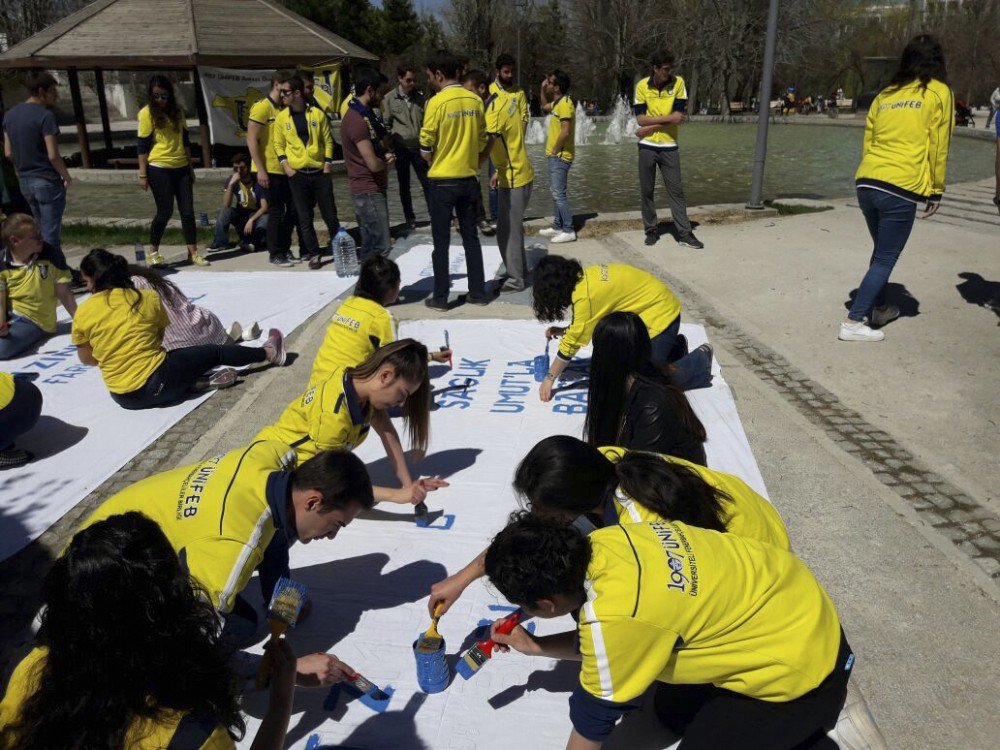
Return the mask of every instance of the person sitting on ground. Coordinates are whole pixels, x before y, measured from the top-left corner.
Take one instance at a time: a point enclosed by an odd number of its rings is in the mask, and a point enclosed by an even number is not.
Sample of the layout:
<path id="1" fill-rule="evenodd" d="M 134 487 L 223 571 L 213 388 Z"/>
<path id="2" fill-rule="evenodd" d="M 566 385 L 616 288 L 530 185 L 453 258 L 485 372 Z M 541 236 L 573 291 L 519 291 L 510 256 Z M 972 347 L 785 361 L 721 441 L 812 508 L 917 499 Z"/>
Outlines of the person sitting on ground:
<path id="1" fill-rule="evenodd" d="M 574 613 L 578 627 L 555 635 L 533 636 L 520 624 L 508 635 L 492 632 L 500 650 L 581 662 L 579 682 L 568 702 L 573 727 L 567 746 L 571 750 L 600 748 L 621 717 L 640 705 L 643 694 L 655 684 L 654 712 L 673 734 L 682 736 L 682 748 L 796 748 L 833 746 L 825 734 L 837 724 L 855 660 L 830 597 L 811 572 L 793 553 L 759 541 L 672 521 L 609 526 L 585 537 L 572 529 L 521 513 L 493 539 L 485 556 L 485 570 L 493 588 L 528 616 L 548 619 Z"/>
<path id="2" fill-rule="evenodd" d="M 208 371 L 224 365 L 228 366 L 201 382 L 212 389 L 235 385 L 237 374 L 232 368 L 266 362 L 279 367 L 285 363 L 284 339 L 280 331 L 271 328 L 267 342 L 260 348 L 223 345 L 204 345 L 164 351 L 163 337 L 170 320 L 157 292 L 151 289 L 137 290 L 131 279 L 130 266 L 124 258 L 99 248 L 91 250 L 81 263 L 81 269 L 92 296 L 81 304 L 74 319 L 71 342 L 78 347 L 78 357 L 84 365 L 98 365 L 112 399 L 124 409 L 141 409 L 170 405 L 182 399 Z"/>
<path id="3" fill-rule="evenodd" d="M 631 449 L 667 454 L 701 465 L 707 465 L 704 444 L 707 438 L 705 428 L 694 412 L 685 395 L 662 370 L 652 364 L 652 349 L 648 331 L 640 316 L 633 312 L 614 312 L 601 319 L 594 331 L 588 390 L 588 406 L 584 424 L 584 437 L 591 446 L 618 445 Z M 690 354 L 690 358 L 700 358 L 704 376 L 710 378 L 711 349 L 706 343 Z"/>
<path id="4" fill-rule="evenodd" d="M 549 255 L 540 261 L 533 273 L 533 307 L 537 319 L 543 322 L 561 321 L 567 308 L 572 308 L 573 318 L 569 327 L 550 326 L 545 333 L 548 338 L 562 337 L 558 352 L 539 389 L 540 399 L 545 402 L 551 400 L 553 386 L 579 349 L 589 343 L 598 322 L 607 314 L 618 311 L 635 312 L 645 322 L 651 341 L 651 362 L 660 368 L 671 362 L 674 366 L 674 382 L 682 391 L 710 386 L 710 371 L 707 375 L 701 357 L 686 356 L 686 341 L 682 343 L 680 352 L 675 350 L 680 338 L 681 304 L 669 287 L 651 274 L 634 267 L 622 264 L 593 265 L 584 269 L 577 260 L 556 255 Z"/>
<path id="5" fill-rule="evenodd" d="M 72 317 L 78 308 L 70 288 L 71 278 L 70 270 L 57 268 L 52 261 L 42 258 L 43 241 L 36 220 L 26 214 L 12 214 L 3 224 L 0 234 L 5 248 L 0 254 L 0 360 L 9 360 L 29 350 L 41 341 L 57 332 L 57 300 Z"/>
<path id="6" fill-rule="evenodd" d="M 245 252 L 251 250 L 259 252 L 267 248 L 266 238 L 269 206 L 266 190 L 257 183 L 256 176 L 250 167 L 250 157 L 244 153 L 239 153 L 232 158 L 233 174 L 224 182 L 222 204 L 218 213 L 215 225 L 213 242 L 208 248 L 209 252 L 229 248 L 229 228 L 234 228 L 238 236 L 240 249 Z"/>
<path id="7" fill-rule="evenodd" d="M 0 371 L 0 470 L 21 467 L 33 460 L 34 455 L 28 451 L 16 447 L 15 440 L 30 430 L 38 422 L 42 405 L 42 394 L 36 385 L 26 378 Z"/>
<path id="8" fill-rule="evenodd" d="M 169 323 L 163 335 L 162 346 L 167 351 L 202 345 L 224 345 L 254 340 L 260 336 L 260 326 L 255 322 L 246 329 L 238 322 L 234 322 L 228 333 L 219 318 L 206 308 L 194 304 L 173 282 L 154 270 L 130 264 L 129 271 L 133 285 L 137 290 L 148 289 L 157 293 L 169 319 Z"/>
<path id="9" fill-rule="evenodd" d="M 317 352 L 309 382 L 310 386 L 326 380 L 335 369 L 357 366 L 369 358 L 379 347 L 392 343 L 396 339 L 398 324 L 394 316 L 386 307 L 395 303 L 400 293 L 400 270 L 392 259 L 374 255 L 362 264 L 358 281 L 353 294 L 340 305 L 328 325 L 325 337 Z M 446 348 L 429 353 L 430 360 L 441 363 L 447 361 L 454 355 L 450 349 Z"/>
<path id="10" fill-rule="evenodd" d="M 244 594 L 256 570 L 265 607 L 279 578 L 289 576 L 288 548 L 296 541 L 331 540 L 362 511 L 373 507 L 372 485 L 363 462 L 346 451 L 325 452 L 296 467 L 294 451 L 277 441 L 256 441 L 248 445 L 194 464 L 149 476 L 105 500 L 81 526 L 84 530 L 118 514 L 140 511 L 155 521 L 223 623 L 223 634 L 232 650 L 256 643 L 257 613 Z M 336 683 L 340 662 L 328 654 L 312 654 L 297 659 L 298 683 L 303 686 Z"/>
<path id="11" fill-rule="evenodd" d="M 219 636 L 215 614 L 157 524 L 137 511 L 113 516 L 77 533 L 47 574 L 43 586 L 42 624 L 33 648 L 15 669 L 0 707 L 0 746 L 6 750 L 28 750 L 34 748 L 105 748 L 109 750 L 152 750 L 169 747 L 210 750 L 234 749 L 247 728 L 240 710 L 239 681 L 230 664 L 230 655 Z M 265 647 L 274 659 L 270 703 L 251 748 L 255 750 L 282 749 L 291 713 L 295 671 L 295 660 L 288 643 L 282 639 Z"/>
<path id="12" fill-rule="evenodd" d="M 403 339 L 381 347 L 359 365 L 334 368 L 325 380 L 309 385 L 304 393 L 289 404 L 274 424 L 264 427 L 254 440 L 278 440 L 292 446 L 302 461 L 321 451 L 337 449 L 355 450 L 367 437 L 372 428 L 381 439 L 391 465 L 402 486 L 398 489 L 375 486 L 375 501 L 405 504 L 423 502 L 428 491 L 448 485 L 441 480 L 429 478 L 414 480 L 411 476 L 399 436 L 387 412 L 394 408 L 401 408 L 411 447 L 422 454 L 428 443 L 431 391 L 428 373 L 428 352 L 424 345 L 412 339 Z"/>
<path id="13" fill-rule="evenodd" d="M 571 436 L 555 435 L 536 443 L 515 470 L 514 490 L 532 512 L 574 527 L 583 534 L 595 529 L 622 523 L 674 521 L 742 536 L 786 549 L 791 549 L 786 528 L 776 508 L 735 475 L 714 471 L 675 457 L 614 447 L 595 447 Z M 485 551 L 455 574 L 432 586 L 428 605 L 432 613 L 440 605 L 446 612 L 470 584 L 484 575 Z"/>

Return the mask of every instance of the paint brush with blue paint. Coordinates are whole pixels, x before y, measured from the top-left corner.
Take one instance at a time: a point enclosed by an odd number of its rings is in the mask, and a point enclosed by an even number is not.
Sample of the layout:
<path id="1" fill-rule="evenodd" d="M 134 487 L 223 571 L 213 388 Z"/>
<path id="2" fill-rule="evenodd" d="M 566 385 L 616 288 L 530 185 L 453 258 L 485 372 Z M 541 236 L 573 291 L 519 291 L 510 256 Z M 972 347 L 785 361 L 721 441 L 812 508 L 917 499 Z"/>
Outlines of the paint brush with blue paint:
<path id="1" fill-rule="evenodd" d="M 450 351 L 450 340 L 449 331 L 446 329 L 444 329 L 444 333 L 445 345 L 439 350 L 444 351 Z M 449 354 L 449 368 L 453 370 L 453 363 L 451 354 Z"/>
<path id="2" fill-rule="evenodd" d="M 456 671 L 466 680 L 471 679 L 492 656 L 496 643 L 492 638 L 488 638 L 475 644 L 462 655 L 456 665 Z M 497 627 L 496 632 L 504 635 L 508 634 L 520 623 L 527 618 L 523 610 L 518 609 L 503 619 Z"/>
<path id="3" fill-rule="evenodd" d="M 536 382 L 542 382 L 549 371 L 550 365 L 550 359 L 549 350 L 550 342 L 547 340 L 544 354 L 535 356 L 533 360 L 533 372 Z"/>
<path id="4" fill-rule="evenodd" d="M 386 691 L 358 673 L 353 673 L 345 681 L 348 686 L 359 694 L 359 699 L 363 704 L 380 713 L 385 711 L 393 694 L 391 690 Z"/>

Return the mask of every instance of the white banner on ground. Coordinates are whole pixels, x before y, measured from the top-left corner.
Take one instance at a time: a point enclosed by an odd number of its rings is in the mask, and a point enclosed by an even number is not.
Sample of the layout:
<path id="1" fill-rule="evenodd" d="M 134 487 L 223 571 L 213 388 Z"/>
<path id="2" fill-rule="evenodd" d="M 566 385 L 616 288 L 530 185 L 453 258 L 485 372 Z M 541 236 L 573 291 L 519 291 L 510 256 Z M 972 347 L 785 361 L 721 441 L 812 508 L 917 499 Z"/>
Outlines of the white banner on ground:
<path id="1" fill-rule="evenodd" d="M 270 89 L 271 70 L 244 70 L 199 66 L 198 70 L 207 112 L 209 116 L 211 143 L 238 146 L 245 145 L 249 111 L 255 102 L 266 97 Z"/>
<path id="2" fill-rule="evenodd" d="M 414 245 L 403 257 L 397 259 L 403 282 L 403 296 L 418 294 L 430 295 L 433 291 L 433 269 L 431 256 L 434 246 L 427 244 Z M 449 251 L 449 270 L 452 294 L 463 294 L 469 292 L 464 248 L 460 245 L 452 245 Z M 483 244 L 482 249 L 485 279 L 488 284 L 494 277 L 502 262 L 498 245 Z"/>
<path id="3" fill-rule="evenodd" d="M 97 368 L 80 365 L 69 335 L 69 323 L 67 318 L 60 323 L 62 333 L 47 341 L 36 354 L 0 364 L 4 371 L 37 373 L 35 383 L 43 393 L 44 405 L 39 423 L 18 441 L 18 446 L 33 452 L 37 459 L 23 468 L 0 474 L 0 560 L 6 559 L 34 539 L 207 397 L 195 398 L 172 407 L 139 411 L 126 411 L 112 402 Z M 355 278 L 339 278 L 331 272 L 314 273 L 181 271 L 170 277 L 194 302 L 215 312 L 227 327 L 238 319 L 245 327 L 257 320 L 264 332 L 274 326 L 287 334 L 353 284 Z M 200 437 L 192 434 L 191 445 Z"/>
<path id="4" fill-rule="evenodd" d="M 312 750 L 329 747 L 471 750 L 508 750 L 513 743 L 530 748 L 562 747 L 570 733 L 567 699 L 577 681 L 578 664 L 510 654 L 497 656 L 468 681 L 456 676 L 445 692 L 426 696 L 417 688 L 412 643 L 429 624 L 426 602 L 431 584 L 460 569 L 481 551 L 517 506 L 510 484 L 516 465 L 539 439 L 555 434 L 581 435 L 587 394 L 581 387 L 560 387 L 550 404 L 539 402 L 531 359 L 544 351 L 544 325 L 527 321 L 484 320 L 436 321 L 403 322 L 399 335 L 417 338 L 431 347 L 443 342 L 446 328 L 455 354 L 453 366 L 431 365 L 436 407 L 431 416 L 431 445 L 423 461 L 410 461 L 414 474 L 441 476 L 451 484 L 427 498 L 433 521 L 429 528 L 416 527 L 408 507 L 387 504 L 362 516 L 334 539 L 291 548 L 292 577 L 306 585 L 314 606 L 310 617 L 289 635 L 296 653 L 332 652 L 380 686 L 395 691 L 385 714 L 377 714 L 342 691 L 298 691 L 287 746 Z M 763 484 L 729 391 L 716 365 L 714 385 L 693 395 L 692 401 L 711 438 L 706 450 L 711 467 L 738 474 L 761 492 Z M 480 581 L 472 586 L 439 623 L 450 659 L 471 645 L 476 627 L 512 610 L 508 603 Z M 396 485 L 380 441 L 370 437 L 358 450 L 378 484 Z M 265 694 L 249 695 L 244 707 L 250 715 L 247 737 L 239 746 L 249 748 L 267 704 Z M 542 634 L 571 629 L 574 625 L 569 617 L 535 624 Z M 568 372 L 569 382 L 582 382 L 588 349 Z M 706 340 L 701 326 L 681 326 L 693 347 Z M 627 742 L 624 726 L 605 747 L 638 747 L 634 737 Z M 664 747 L 653 730 L 640 746 Z M 260 607 L 258 588 L 252 584 L 246 595 Z M 641 717 L 628 721 L 630 731 Z"/>

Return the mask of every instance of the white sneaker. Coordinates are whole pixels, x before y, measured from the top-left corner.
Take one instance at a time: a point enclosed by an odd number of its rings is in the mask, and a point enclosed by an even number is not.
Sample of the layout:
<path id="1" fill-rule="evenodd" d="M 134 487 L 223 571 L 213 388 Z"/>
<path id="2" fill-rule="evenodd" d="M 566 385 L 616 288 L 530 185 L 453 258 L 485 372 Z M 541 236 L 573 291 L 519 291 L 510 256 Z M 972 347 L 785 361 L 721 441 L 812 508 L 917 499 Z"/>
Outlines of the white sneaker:
<path id="1" fill-rule="evenodd" d="M 887 744 L 876 724 L 864 698 L 859 689 L 852 680 L 848 682 L 846 702 L 835 727 L 829 735 L 837 742 L 842 750 L 887 750 Z"/>
<path id="2" fill-rule="evenodd" d="M 550 227 L 539 230 L 538 233 L 539 235 L 549 237 L 553 237 L 561 233 L 561 230 L 556 229 Z"/>
<path id="3" fill-rule="evenodd" d="M 862 322 L 843 323 L 841 322 L 838 338 L 842 341 L 855 341 L 874 342 L 881 341 L 885 338 L 885 334 L 881 331 L 873 330 Z"/>
<path id="4" fill-rule="evenodd" d="M 244 329 L 242 333 L 242 340 L 247 342 L 257 340 L 261 334 L 261 328 L 258 322 L 254 321 L 248 329 Z"/>
<path id="5" fill-rule="evenodd" d="M 576 241 L 577 237 L 574 231 L 567 232 L 563 231 L 550 238 L 550 243 L 564 243 Z"/>
<path id="6" fill-rule="evenodd" d="M 873 308 L 870 318 L 870 325 L 879 328 L 886 325 L 900 316 L 900 309 L 896 306 L 888 304 L 882 307 L 877 307 Z"/>
<path id="7" fill-rule="evenodd" d="M 232 325 L 229 331 L 228 336 L 231 341 L 236 342 L 243 340 L 243 336 L 244 332 L 241 324 L 237 321 L 232 324 Z"/>

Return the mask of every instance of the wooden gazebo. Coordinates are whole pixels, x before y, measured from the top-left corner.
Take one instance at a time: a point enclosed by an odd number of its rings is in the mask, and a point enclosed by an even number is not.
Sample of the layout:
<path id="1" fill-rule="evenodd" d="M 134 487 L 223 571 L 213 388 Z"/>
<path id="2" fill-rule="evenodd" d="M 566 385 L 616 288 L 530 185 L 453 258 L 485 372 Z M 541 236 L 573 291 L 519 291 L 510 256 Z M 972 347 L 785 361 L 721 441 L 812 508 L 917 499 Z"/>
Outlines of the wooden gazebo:
<path id="1" fill-rule="evenodd" d="M 112 150 L 112 140 L 103 73 L 107 70 L 193 70 L 203 165 L 211 163 L 208 117 L 197 72 L 198 65 L 254 69 L 319 65 L 335 61 L 376 60 L 373 54 L 293 12 L 274 0 L 98 0 L 0 54 L 0 69 L 44 69 L 67 70 L 83 165 L 90 167 L 90 151 L 79 83 L 79 70 L 94 70 L 105 148 Z"/>

